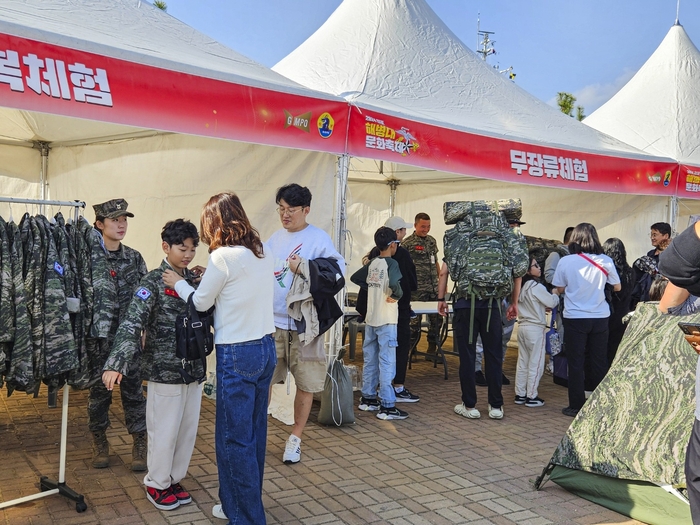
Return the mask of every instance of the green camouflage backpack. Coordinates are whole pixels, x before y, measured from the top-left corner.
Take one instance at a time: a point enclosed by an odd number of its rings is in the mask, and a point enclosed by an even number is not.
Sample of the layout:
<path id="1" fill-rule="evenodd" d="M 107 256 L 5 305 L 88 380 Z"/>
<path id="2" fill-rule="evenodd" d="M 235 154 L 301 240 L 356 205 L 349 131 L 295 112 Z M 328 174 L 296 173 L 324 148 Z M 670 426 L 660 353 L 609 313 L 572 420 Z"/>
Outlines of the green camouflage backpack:
<path id="1" fill-rule="evenodd" d="M 451 278 L 455 284 L 457 298 L 478 299 L 498 299 L 508 296 L 512 291 L 513 277 L 520 277 L 527 272 L 529 260 L 525 242 L 509 226 L 503 214 L 499 212 L 497 204 L 483 201 L 475 201 L 468 203 L 463 203 L 468 210 L 455 226 L 444 233 L 444 246 L 445 258 Z M 452 207 L 456 203 L 449 203 Z"/>

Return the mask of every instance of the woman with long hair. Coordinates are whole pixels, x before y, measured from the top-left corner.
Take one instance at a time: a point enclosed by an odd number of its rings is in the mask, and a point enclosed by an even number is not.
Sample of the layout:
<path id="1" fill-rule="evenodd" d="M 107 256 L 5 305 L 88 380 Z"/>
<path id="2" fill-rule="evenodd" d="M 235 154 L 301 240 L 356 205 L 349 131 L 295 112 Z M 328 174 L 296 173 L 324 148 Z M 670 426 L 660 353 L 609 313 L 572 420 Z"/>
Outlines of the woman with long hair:
<path id="1" fill-rule="evenodd" d="M 165 284 L 173 288 L 184 301 L 193 293 L 193 303 L 198 311 L 204 311 L 214 305 L 214 338 L 217 362 L 216 421 L 215 439 L 221 504 L 214 507 L 213 514 L 237 524 L 257 525 L 266 523 L 262 499 L 262 491 L 267 433 L 267 411 L 269 386 L 276 363 L 276 352 L 272 335 L 274 331 L 273 308 L 273 259 L 265 251 L 258 233 L 250 223 L 239 199 L 234 193 L 226 192 L 211 197 L 202 210 L 200 232 L 201 240 L 209 245 L 210 256 L 206 270 L 196 291 L 175 272 L 166 272 L 163 277 Z"/>
<path id="2" fill-rule="evenodd" d="M 570 255 L 562 258 L 557 267 L 552 283 L 561 293 L 565 291 L 563 319 L 564 327 L 564 342 L 569 374 L 568 382 L 569 398 L 569 406 L 561 410 L 565 415 L 574 417 L 585 403 L 584 381 L 594 390 L 608 371 L 607 351 L 610 310 L 605 297 L 605 285 L 610 284 L 615 292 L 621 289 L 619 277 L 612 259 L 604 254 L 595 227 L 588 223 L 580 223 L 573 230 L 569 245 Z M 584 369 L 590 373 L 586 379 Z"/>
<path id="3" fill-rule="evenodd" d="M 609 334 L 607 355 L 609 367 L 612 364 L 625 331 L 627 325 L 622 322 L 622 318 L 631 311 L 631 305 L 632 293 L 635 284 L 634 279 L 634 272 L 627 261 L 627 255 L 625 247 L 622 241 L 618 238 L 608 238 L 603 245 L 603 252 L 611 258 L 614 264 L 620 280 L 621 287 L 620 291 L 613 293 L 611 302 L 612 312 L 609 319 Z"/>

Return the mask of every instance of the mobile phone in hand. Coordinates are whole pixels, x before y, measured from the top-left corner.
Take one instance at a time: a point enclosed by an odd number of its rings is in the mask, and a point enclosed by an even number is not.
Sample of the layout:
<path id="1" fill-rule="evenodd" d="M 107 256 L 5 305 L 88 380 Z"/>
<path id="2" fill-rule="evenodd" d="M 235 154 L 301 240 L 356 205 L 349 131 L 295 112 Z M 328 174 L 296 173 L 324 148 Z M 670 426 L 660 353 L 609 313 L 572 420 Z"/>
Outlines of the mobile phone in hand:
<path id="1" fill-rule="evenodd" d="M 700 323 L 678 322 L 678 327 L 682 330 L 684 334 L 689 335 L 700 336 Z"/>

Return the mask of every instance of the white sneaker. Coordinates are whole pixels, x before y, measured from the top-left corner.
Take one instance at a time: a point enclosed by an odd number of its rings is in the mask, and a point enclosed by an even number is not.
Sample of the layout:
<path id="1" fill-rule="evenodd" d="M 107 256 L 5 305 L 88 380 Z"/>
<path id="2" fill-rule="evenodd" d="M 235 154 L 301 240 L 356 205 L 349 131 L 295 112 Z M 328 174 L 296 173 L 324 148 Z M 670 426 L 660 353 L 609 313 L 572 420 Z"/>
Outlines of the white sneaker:
<path id="1" fill-rule="evenodd" d="M 489 417 L 492 419 L 502 419 L 504 415 L 504 412 L 502 407 L 496 408 L 490 406 L 492 405 L 489 405 Z"/>
<path id="2" fill-rule="evenodd" d="M 462 403 L 454 407 L 454 412 L 466 418 L 471 419 L 477 419 L 481 416 L 479 411 L 475 408 L 468 408 Z"/>
<path id="3" fill-rule="evenodd" d="M 300 461 L 301 452 L 300 447 L 301 439 L 291 434 L 286 443 L 285 447 L 285 451 L 283 455 L 283 462 L 286 464 L 294 464 Z"/>
<path id="4" fill-rule="evenodd" d="M 212 509 L 212 516 L 219 519 L 228 520 L 228 518 L 224 512 L 221 504 L 215 504 Z"/>

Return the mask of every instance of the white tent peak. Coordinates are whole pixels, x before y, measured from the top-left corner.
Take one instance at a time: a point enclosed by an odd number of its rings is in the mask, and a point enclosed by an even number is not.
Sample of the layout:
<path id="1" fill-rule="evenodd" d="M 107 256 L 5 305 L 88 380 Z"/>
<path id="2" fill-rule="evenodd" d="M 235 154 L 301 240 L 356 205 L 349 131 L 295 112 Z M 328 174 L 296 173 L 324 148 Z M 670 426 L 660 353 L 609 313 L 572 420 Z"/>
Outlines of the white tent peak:
<path id="1" fill-rule="evenodd" d="M 401 117 L 459 130 L 535 144 L 568 147 L 596 152 L 640 154 L 636 149 L 590 129 L 531 95 L 496 71 L 471 50 L 445 25 L 424 0 L 345 0 L 317 31 L 272 69 L 307 87 L 343 97 L 362 107 Z"/>
<path id="2" fill-rule="evenodd" d="M 617 138 L 651 154 L 671 157 L 681 162 L 700 166 L 700 71 L 700 53 L 680 23 L 676 23 L 671 28 L 659 46 L 630 81 L 607 102 L 584 120 L 585 124 Z"/>
<path id="3" fill-rule="evenodd" d="M 0 32 L 120 59 L 221 80 L 292 93 L 309 95 L 308 91 L 264 66 L 230 49 L 147 2 L 140 0 L 82 0 L 78 1 L 56 0 L 3 0 L 0 16 Z"/>

